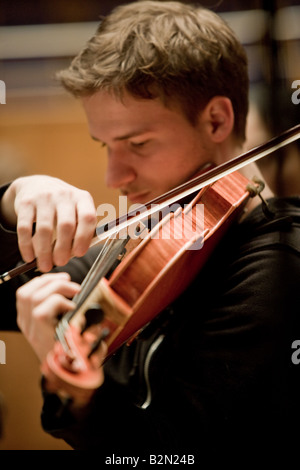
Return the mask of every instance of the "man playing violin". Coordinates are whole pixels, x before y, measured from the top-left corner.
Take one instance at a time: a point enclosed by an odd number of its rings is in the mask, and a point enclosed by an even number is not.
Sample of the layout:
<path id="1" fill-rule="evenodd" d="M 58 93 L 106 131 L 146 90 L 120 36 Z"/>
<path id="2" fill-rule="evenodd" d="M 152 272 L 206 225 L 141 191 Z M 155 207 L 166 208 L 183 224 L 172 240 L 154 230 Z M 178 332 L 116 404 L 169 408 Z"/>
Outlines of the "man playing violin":
<path id="1" fill-rule="evenodd" d="M 271 222 L 264 216 L 258 197 L 250 200 L 245 217 L 233 226 L 187 291 L 133 342 L 120 348 L 103 366 L 102 385 L 86 403 L 72 402 L 62 408 L 62 397 L 47 388 L 47 380 L 43 380 L 44 403 L 42 421 L 45 430 L 57 437 L 65 439 L 74 449 L 94 449 L 106 454 L 110 449 L 135 450 L 136 454 L 151 451 L 199 454 L 222 451 L 270 452 L 288 436 L 286 449 L 292 445 L 292 427 L 299 417 L 298 395 L 300 388 L 297 368 L 291 361 L 291 344 L 297 338 L 299 327 L 300 296 L 298 287 L 300 240 L 300 202 L 298 198 L 277 199 L 266 186 L 264 193 L 275 216 Z M 91 137 L 107 147 L 108 165 L 105 181 L 109 187 L 117 189 L 133 203 L 145 203 L 190 179 L 209 164 L 216 166 L 242 153 L 248 107 L 247 59 L 244 50 L 227 25 L 215 14 L 205 9 L 175 2 L 141 1 L 117 8 L 103 20 L 94 36 L 66 70 L 59 73 L 59 78 L 66 89 L 82 101 Z M 17 287 L 17 323 L 42 363 L 54 345 L 54 330 L 60 316 L 75 306 L 71 298 L 80 291 L 80 284 L 95 258 L 96 249 L 88 249 L 95 230 L 96 214 L 91 195 L 57 179 L 45 176 L 21 177 L 2 189 L 1 210 L 1 272 L 22 259 L 28 262 L 36 258 L 41 275 L 29 280 L 27 276 L 0 286 L 11 317 L 2 321 L 6 327 L 13 328 L 14 316 L 13 297 Z M 241 171 L 250 179 L 259 173 L 255 165 L 251 164 Z"/>

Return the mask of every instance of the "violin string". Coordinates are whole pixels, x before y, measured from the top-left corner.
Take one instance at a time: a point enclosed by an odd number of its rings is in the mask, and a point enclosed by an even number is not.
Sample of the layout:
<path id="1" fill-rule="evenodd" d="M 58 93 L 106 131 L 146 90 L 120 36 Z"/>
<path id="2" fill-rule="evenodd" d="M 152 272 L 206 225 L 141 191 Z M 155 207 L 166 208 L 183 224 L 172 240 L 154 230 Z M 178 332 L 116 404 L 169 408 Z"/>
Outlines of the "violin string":
<path id="1" fill-rule="evenodd" d="M 129 239 L 119 239 L 115 240 L 113 239 L 109 239 L 109 243 L 104 247 L 105 249 L 100 252 L 87 275 L 81 285 L 81 290 L 79 294 L 72 299 L 76 302 L 77 309 L 80 308 L 83 303 L 99 281 L 102 277 L 106 276 L 118 256 L 123 250 L 128 240 Z"/>
<path id="2" fill-rule="evenodd" d="M 112 238 L 107 239 L 97 257 L 91 268 L 84 279 L 81 285 L 81 289 L 79 293 L 72 299 L 76 304 L 75 309 L 65 314 L 62 318 L 58 323 L 55 332 L 56 339 L 61 343 L 65 351 L 69 351 L 69 346 L 65 338 L 65 333 L 69 327 L 69 323 L 71 319 L 79 309 L 87 297 L 85 294 L 86 289 L 86 285 L 88 285 L 89 280 L 93 278 L 95 273 L 98 269 L 101 263 L 108 251 L 112 243 Z"/>
<path id="3" fill-rule="evenodd" d="M 70 349 L 65 339 L 65 332 L 69 325 L 71 319 L 79 309 L 83 303 L 87 296 L 85 293 L 86 289 L 86 285 L 88 285 L 89 280 L 93 278 L 101 263 L 108 251 L 112 243 L 112 236 L 108 239 L 107 239 L 98 255 L 91 268 L 88 272 L 81 285 L 81 289 L 79 293 L 74 296 L 73 300 L 76 304 L 75 309 L 65 314 L 59 322 L 56 328 L 56 339 L 60 341 L 63 346 L 65 350 Z"/>
<path id="4" fill-rule="evenodd" d="M 69 347 L 65 339 L 65 333 L 69 326 L 69 322 L 78 311 L 89 295 L 100 281 L 104 277 L 105 277 L 111 268 L 117 257 L 123 250 L 128 240 L 129 239 L 117 239 L 109 238 L 104 245 L 101 250 L 86 277 L 81 285 L 82 287 L 81 292 L 72 299 L 77 303 L 75 309 L 65 314 L 58 323 L 55 330 L 56 338 L 62 345 L 65 350 L 69 352 Z"/>
<path id="5" fill-rule="evenodd" d="M 80 300 L 82 296 L 84 296 L 86 284 L 87 286 L 89 282 L 92 277 L 106 254 L 109 250 L 112 243 L 112 236 L 106 240 L 101 250 L 97 256 L 92 266 L 85 277 L 81 285 L 81 289 L 79 293 L 78 294 L 74 296 L 73 301 L 78 305 L 80 304 Z"/>

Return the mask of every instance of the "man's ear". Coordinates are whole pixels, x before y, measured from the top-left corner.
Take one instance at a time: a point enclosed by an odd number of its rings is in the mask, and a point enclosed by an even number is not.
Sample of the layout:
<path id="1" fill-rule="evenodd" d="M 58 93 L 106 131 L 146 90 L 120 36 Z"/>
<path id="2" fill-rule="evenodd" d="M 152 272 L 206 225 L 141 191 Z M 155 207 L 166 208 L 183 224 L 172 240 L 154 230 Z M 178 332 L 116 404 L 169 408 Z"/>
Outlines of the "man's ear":
<path id="1" fill-rule="evenodd" d="M 208 103 L 204 109 L 202 113 L 202 117 L 206 125 L 206 130 L 209 134 L 211 141 L 215 143 L 221 143 L 229 137 L 233 130 L 234 126 L 234 113 L 232 103 L 230 99 L 224 96 L 214 96 Z"/>

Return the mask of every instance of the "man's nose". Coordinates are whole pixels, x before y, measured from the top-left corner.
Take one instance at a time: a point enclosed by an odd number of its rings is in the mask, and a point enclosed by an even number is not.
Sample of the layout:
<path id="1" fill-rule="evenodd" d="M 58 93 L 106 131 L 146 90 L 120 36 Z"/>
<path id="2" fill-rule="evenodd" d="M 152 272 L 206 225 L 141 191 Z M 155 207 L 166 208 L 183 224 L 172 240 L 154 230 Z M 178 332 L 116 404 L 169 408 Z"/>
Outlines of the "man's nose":
<path id="1" fill-rule="evenodd" d="M 109 152 L 108 159 L 108 163 L 106 173 L 106 179 L 105 177 L 107 187 L 115 189 L 121 188 L 133 182 L 136 178 L 136 173 L 134 169 L 126 160 L 126 155 L 121 156 L 116 154 L 112 152 Z"/>

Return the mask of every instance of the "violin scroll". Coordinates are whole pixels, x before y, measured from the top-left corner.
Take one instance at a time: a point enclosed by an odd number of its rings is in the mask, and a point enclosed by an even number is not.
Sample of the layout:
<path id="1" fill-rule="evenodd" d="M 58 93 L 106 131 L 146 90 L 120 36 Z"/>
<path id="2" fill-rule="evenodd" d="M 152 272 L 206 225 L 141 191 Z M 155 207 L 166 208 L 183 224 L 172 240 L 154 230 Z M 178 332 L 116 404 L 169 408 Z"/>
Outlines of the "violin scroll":
<path id="1" fill-rule="evenodd" d="M 90 399 L 96 389 L 102 385 L 104 378 L 101 366 L 106 355 L 107 349 L 105 340 L 109 335 L 110 331 L 107 325 L 102 325 L 103 315 L 99 308 L 94 305 L 90 310 L 86 312 L 86 323 L 82 329 L 77 324 L 69 324 L 68 328 L 65 332 L 63 342 L 57 340 L 53 348 L 48 354 L 46 359 L 42 365 L 41 370 L 46 382 L 48 391 L 58 394 L 67 399 L 75 400 L 78 405 L 87 403 Z"/>

